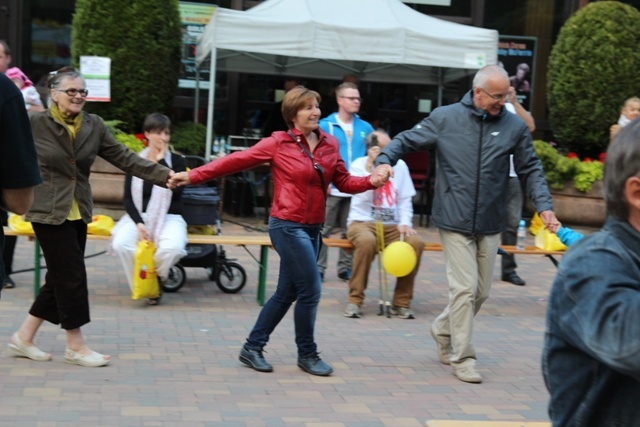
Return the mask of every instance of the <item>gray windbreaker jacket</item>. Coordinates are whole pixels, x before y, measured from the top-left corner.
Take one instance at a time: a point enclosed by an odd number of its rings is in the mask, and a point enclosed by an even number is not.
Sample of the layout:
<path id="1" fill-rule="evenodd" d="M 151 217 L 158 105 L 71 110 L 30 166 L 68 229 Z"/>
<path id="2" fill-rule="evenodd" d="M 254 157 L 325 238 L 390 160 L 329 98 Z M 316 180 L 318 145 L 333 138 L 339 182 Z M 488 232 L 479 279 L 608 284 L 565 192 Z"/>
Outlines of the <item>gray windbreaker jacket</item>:
<path id="1" fill-rule="evenodd" d="M 514 114 L 509 113 L 503 108 L 499 116 L 490 116 L 473 104 L 472 91 L 469 91 L 459 103 L 437 108 L 426 118 L 412 128 L 397 135 L 382 151 L 376 160 L 376 164 L 394 164 L 403 154 L 436 147 L 436 181 L 432 217 L 434 224 L 439 228 L 470 235 L 489 235 L 503 232 L 506 213 L 508 179 L 510 166 L 509 157 L 513 153 L 515 169 L 522 183 L 526 183 L 526 193 L 538 212 L 554 209 L 540 161 L 534 153 L 531 135 L 524 122 Z"/>

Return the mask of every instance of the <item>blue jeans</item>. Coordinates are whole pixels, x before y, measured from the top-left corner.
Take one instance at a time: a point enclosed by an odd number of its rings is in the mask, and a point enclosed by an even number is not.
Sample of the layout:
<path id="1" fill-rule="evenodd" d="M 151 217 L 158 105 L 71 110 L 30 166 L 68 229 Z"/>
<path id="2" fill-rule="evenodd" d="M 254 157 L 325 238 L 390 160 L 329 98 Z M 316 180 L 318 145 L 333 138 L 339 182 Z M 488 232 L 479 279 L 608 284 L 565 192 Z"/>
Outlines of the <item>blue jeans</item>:
<path id="1" fill-rule="evenodd" d="M 267 343 L 272 332 L 286 314 L 292 303 L 296 302 L 294 310 L 294 322 L 297 348 L 299 357 L 307 357 L 317 354 L 317 346 L 314 339 L 314 329 L 317 309 L 321 294 L 321 282 L 317 264 L 317 260 L 320 242 L 321 224 L 308 225 L 269 217 L 269 232 L 272 243 L 280 258 L 280 266 L 279 277 L 276 291 L 266 303 L 262 309 L 246 343 L 246 348 L 254 350 L 261 350 Z"/>

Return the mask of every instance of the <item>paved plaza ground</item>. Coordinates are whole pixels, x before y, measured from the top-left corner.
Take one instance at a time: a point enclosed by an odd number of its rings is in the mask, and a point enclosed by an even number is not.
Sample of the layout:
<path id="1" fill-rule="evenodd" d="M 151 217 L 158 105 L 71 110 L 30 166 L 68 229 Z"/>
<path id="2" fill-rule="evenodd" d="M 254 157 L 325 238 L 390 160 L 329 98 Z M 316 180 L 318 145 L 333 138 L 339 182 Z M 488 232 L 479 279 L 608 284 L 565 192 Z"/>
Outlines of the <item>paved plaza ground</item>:
<path id="1" fill-rule="evenodd" d="M 132 301 L 124 274 L 115 256 L 105 254 L 87 259 L 92 320 L 83 330 L 91 348 L 113 356 L 110 367 L 88 368 L 64 364 L 65 333 L 55 325 L 44 324 L 36 340 L 39 347 L 55 356 L 52 362 L 38 362 L 12 357 L 4 343 L 22 323 L 33 297 L 33 272 L 15 273 L 16 289 L 3 290 L 0 307 L 0 427 L 105 426 L 200 426 L 406 427 L 424 426 L 427 419 L 548 421 L 546 409 L 548 395 L 541 376 L 540 363 L 547 294 L 557 268 L 543 256 L 518 256 L 519 273 L 528 283 L 522 288 L 500 281 L 498 263 L 491 297 L 476 318 L 476 341 L 478 367 L 485 381 L 478 385 L 460 382 L 452 374 L 451 368 L 438 363 L 435 345 L 428 332 L 429 325 L 447 304 L 447 286 L 442 253 L 424 252 L 413 303 L 416 320 L 377 317 L 377 271 L 373 269 L 363 318 L 353 319 L 342 317 L 348 286 L 336 277 L 337 250 L 332 248 L 315 332 L 322 358 L 335 368 L 331 377 L 314 377 L 297 368 L 291 311 L 274 333 L 266 350 L 266 359 L 274 365 L 274 373 L 259 373 L 237 362 L 238 353 L 261 308 L 256 304 L 257 264 L 242 247 L 225 247 L 229 256 L 237 258 L 247 271 L 248 283 L 239 294 L 224 294 L 208 279 L 205 268 L 187 268 L 188 282 L 178 293 L 166 294 L 160 306 L 150 307 L 142 301 Z M 32 268 L 33 242 L 19 238 L 13 270 Z M 276 285 L 279 260 L 275 251 L 270 251 L 266 296 L 271 295 Z M 241 220 L 229 216 L 222 226 L 225 234 L 261 233 L 230 222 Z M 417 228 L 426 241 L 439 241 L 436 229 Z M 107 249 L 107 242 L 89 241 L 88 255 Z M 246 225 L 264 227 L 252 218 L 242 220 Z M 260 251 L 248 248 L 257 256 Z"/>

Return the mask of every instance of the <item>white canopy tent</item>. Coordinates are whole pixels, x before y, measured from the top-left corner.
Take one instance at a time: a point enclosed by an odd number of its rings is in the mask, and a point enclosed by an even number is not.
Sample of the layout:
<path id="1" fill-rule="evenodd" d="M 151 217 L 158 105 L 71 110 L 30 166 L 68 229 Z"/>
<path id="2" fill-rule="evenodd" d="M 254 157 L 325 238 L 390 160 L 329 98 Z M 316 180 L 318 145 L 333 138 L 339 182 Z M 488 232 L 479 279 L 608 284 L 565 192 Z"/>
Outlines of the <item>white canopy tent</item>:
<path id="1" fill-rule="evenodd" d="M 498 31 L 458 24 L 430 17 L 414 10 L 397 0 L 268 0 L 246 11 L 218 8 L 198 41 L 196 62 L 200 65 L 210 58 L 210 85 L 208 103 L 207 156 L 211 147 L 215 93 L 216 70 L 263 74 L 289 75 L 312 78 L 338 78 L 347 73 L 357 74 L 362 81 L 371 81 L 438 85 L 440 106 L 442 85 L 489 64 L 497 62 Z"/>

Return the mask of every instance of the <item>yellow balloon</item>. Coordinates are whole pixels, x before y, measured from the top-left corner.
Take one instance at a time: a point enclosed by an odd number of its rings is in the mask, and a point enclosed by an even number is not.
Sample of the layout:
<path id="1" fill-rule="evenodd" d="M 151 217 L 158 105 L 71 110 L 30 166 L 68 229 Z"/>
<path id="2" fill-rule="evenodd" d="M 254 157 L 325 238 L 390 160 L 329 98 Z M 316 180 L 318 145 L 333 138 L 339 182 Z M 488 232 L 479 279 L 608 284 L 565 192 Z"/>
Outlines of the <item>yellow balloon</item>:
<path id="1" fill-rule="evenodd" d="M 384 250 L 382 254 L 382 263 L 385 270 L 390 274 L 396 277 L 402 277 L 406 276 L 412 272 L 415 266 L 417 261 L 415 252 L 413 248 L 409 243 L 401 241 L 396 241 L 388 245 Z"/>

